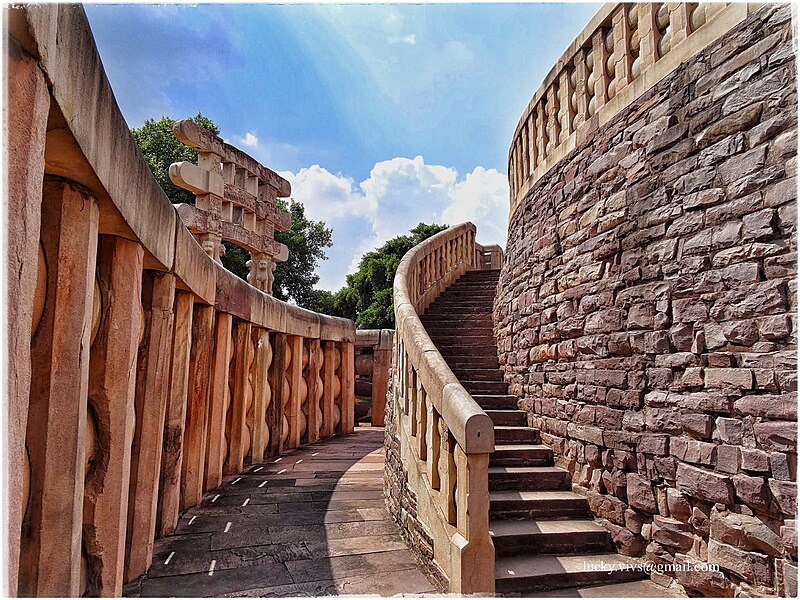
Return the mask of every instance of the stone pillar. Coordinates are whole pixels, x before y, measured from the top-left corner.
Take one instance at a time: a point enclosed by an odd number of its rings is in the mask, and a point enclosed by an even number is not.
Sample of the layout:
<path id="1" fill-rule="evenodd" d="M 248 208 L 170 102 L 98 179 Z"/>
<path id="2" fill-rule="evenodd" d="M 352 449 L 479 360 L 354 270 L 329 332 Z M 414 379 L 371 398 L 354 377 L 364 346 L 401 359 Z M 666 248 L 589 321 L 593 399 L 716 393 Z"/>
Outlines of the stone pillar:
<path id="1" fill-rule="evenodd" d="M 234 333 L 235 339 L 233 366 L 232 396 L 227 417 L 227 427 L 228 455 L 224 465 L 224 475 L 230 475 L 241 472 L 244 466 L 246 425 L 247 401 L 249 382 L 249 366 L 252 360 L 251 326 L 249 322 L 237 321 Z"/>
<path id="2" fill-rule="evenodd" d="M 291 361 L 289 364 L 287 372 L 291 392 L 286 416 L 289 424 L 289 436 L 287 440 L 287 448 L 297 448 L 300 444 L 300 437 L 301 433 L 299 425 L 299 416 L 302 400 L 300 392 L 301 390 L 303 347 L 303 338 L 300 336 L 288 336 L 287 341 L 291 354 Z"/>
<path id="3" fill-rule="evenodd" d="M 269 369 L 273 360 L 273 353 L 268 331 L 260 328 L 255 330 L 253 335 L 255 342 L 255 355 L 253 373 L 253 382 L 254 396 L 252 436 L 251 445 L 251 463 L 257 463 L 263 460 L 270 441 L 270 430 L 267 426 L 266 415 L 267 411 L 273 403 L 272 392 L 269 381 Z"/>
<path id="4" fill-rule="evenodd" d="M 272 400 L 266 410 L 265 420 L 269 433 L 268 456 L 275 456 L 280 453 L 283 423 L 283 412 L 284 396 L 286 391 L 284 385 L 285 369 L 286 335 L 282 333 L 273 333 L 271 337 L 272 347 L 272 361 L 269 368 L 268 377 L 269 384 L 272 394 Z"/>
<path id="5" fill-rule="evenodd" d="M 352 342 L 343 342 L 341 346 L 341 360 L 340 373 L 341 395 L 341 429 L 342 433 L 352 433 L 354 430 L 354 410 L 355 398 L 354 385 L 355 379 L 354 374 L 354 346 Z"/>
<path id="6" fill-rule="evenodd" d="M 172 346 L 168 397 L 163 436 L 158 506 L 158 537 L 162 537 L 173 532 L 177 524 L 179 515 L 181 470 L 183 458 L 183 442 L 187 408 L 190 352 L 192 345 L 192 331 L 194 304 L 193 294 L 179 291 L 176 295 L 174 307 L 174 330 Z"/>
<path id="7" fill-rule="evenodd" d="M 41 241 L 47 263 L 47 296 L 42 317 L 31 344 L 31 371 L 37 375 L 31 379 L 26 441 L 30 460 L 30 493 L 22 530 L 20 554 L 19 596 L 79 596 L 84 475 L 85 440 L 92 302 L 95 277 L 99 211 L 94 198 L 81 188 L 59 180 L 45 180 L 43 191 Z M 26 334 L 30 332 L 30 321 L 25 321 Z"/>
<path id="8" fill-rule="evenodd" d="M 606 68 L 606 64 L 610 53 L 607 48 L 605 38 L 607 33 L 603 28 L 599 28 L 592 36 L 592 53 L 594 61 L 593 69 L 595 89 L 594 97 L 595 103 L 595 115 L 603 105 L 608 102 L 608 86 L 610 78 Z"/>
<path id="9" fill-rule="evenodd" d="M 206 449 L 206 429 L 213 345 L 214 307 L 206 305 L 195 305 L 193 318 L 191 354 L 189 364 L 188 397 L 183 443 L 183 458 L 181 466 L 181 493 L 180 510 L 184 510 L 199 503 L 202 499 Z"/>
<path id="10" fill-rule="evenodd" d="M 102 300 L 102 317 L 99 330 L 90 351 L 89 402 L 97 428 L 98 456 L 86 482 L 84 498 L 84 543 L 87 551 L 91 586 L 89 591 L 106 596 L 122 596 L 125 549 L 125 538 L 131 468 L 131 449 L 136 420 L 135 409 L 135 370 L 142 326 L 142 269 L 144 250 L 139 243 L 114 236 L 101 236 L 98 253 L 97 271 Z"/>
<path id="11" fill-rule="evenodd" d="M 211 380 L 209 384 L 210 394 L 208 401 L 207 443 L 206 450 L 206 465 L 204 477 L 204 490 L 216 488 L 221 484 L 223 475 L 223 466 L 227 451 L 225 436 L 227 407 L 230 400 L 229 371 L 233 348 L 231 335 L 233 318 L 229 313 L 217 313 Z"/>
<path id="12" fill-rule="evenodd" d="M 15 367 L 8 370 L 7 487 L 8 527 L 7 531 L 8 551 L 8 595 L 18 595 L 18 583 L 21 525 L 25 510 L 24 482 L 28 476 L 25 457 L 25 444 L 31 372 L 31 324 L 34 317 L 34 299 L 37 281 L 37 269 L 45 269 L 45 264 L 39 265 L 41 209 L 46 129 L 50 98 L 44 75 L 33 58 L 23 52 L 15 42 L 7 37 L 7 103 L 15 109 L 8 112 L 7 136 L 7 270 L 8 300 L 7 305 L 8 359 Z"/>
<path id="13" fill-rule="evenodd" d="M 309 357 L 306 375 L 308 412 L 307 423 L 307 440 L 310 444 L 320 438 L 322 414 L 320 403 L 323 389 L 322 379 L 320 377 L 320 371 L 324 363 L 324 358 L 320 342 L 320 340 L 312 339 L 308 341 L 308 347 Z"/>
<path id="14" fill-rule="evenodd" d="M 655 20 L 656 16 L 657 5 L 652 3 L 638 3 L 638 22 L 637 29 L 640 41 L 640 56 L 642 65 L 641 69 L 642 73 L 659 59 L 657 46 L 659 35 Z"/>
<path id="15" fill-rule="evenodd" d="M 336 400 L 336 392 L 334 388 L 335 368 L 335 360 L 334 356 L 335 342 L 331 341 L 322 341 L 323 357 L 322 379 L 323 383 L 323 393 L 321 402 L 322 406 L 322 424 L 321 437 L 332 437 L 335 435 L 334 414 L 334 407 Z"/>
<path id="16" fill-rule="evenodd" d="M 144 342 L 139 350 L 135 403 L 137 420 L 132 452 L 126 547 L 125 582 L 131 581 L 146 571 L 152 561 L 153 545 L 155 535 L 164 424 L 170 383 L 170 368 L 173 345 L 173 308 L 175 297 L 175 275 L 148 271 L 145 277 L 143 296 L 146 322 Z"/>
<path id="17" fill-rule="evenodd" d="M 391 333 L 387 330 L 381 330 L 379 345 L 374 349 L 372 388 L 372 413 L 371 424 L 374 426 L 384 426 L 388 387 L 389 371 L 391 363 L 392 343 Z"/>

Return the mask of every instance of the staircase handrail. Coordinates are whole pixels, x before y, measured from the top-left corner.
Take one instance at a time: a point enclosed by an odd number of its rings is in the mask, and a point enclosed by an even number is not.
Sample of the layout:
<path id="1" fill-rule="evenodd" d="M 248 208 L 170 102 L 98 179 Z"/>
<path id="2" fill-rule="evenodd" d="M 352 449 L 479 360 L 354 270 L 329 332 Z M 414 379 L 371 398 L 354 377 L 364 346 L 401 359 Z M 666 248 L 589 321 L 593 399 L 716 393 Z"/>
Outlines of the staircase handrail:
<path id="1" fill-rule="evenodd" d="M 468 270 L 479 270 L 486 264 L 478 261 L 474 224 L 468 222 L 450 227 L 415 246 L 402 259 L 395 275 L 393 293 L 396 326 L 393 418 L 402 443 L 404 467 L 420 476 L 408 478 L 417 495 L 419 519 L 424 521 L 434 541 L 434 559 L 450 581 L 450 591 L 454 593 L 494 593 L 494 548 L 488 529 L 488 470 L 489 454 L 494 451 L 494 427 L 491 419 L 460 383 L 432 341 L 419 317 L 438 295 Z M 407 448 L 411 451 L 413 460 L 408 459 Z"/>

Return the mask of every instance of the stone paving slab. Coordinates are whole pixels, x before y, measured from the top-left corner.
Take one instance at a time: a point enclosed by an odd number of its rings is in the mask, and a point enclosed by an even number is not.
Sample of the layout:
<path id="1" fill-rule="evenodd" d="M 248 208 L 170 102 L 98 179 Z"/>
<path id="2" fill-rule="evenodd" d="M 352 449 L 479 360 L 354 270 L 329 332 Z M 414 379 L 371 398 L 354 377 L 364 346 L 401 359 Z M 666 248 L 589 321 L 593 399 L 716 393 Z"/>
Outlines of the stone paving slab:
<path id="1" fill-rule="evenodd" d="M 205 495 L 201 504 L 182 514 L 175 533 L 156 542 L 152 567 L 142 579 L 126 587 L 125 596 L 158 597 L 282 596 L 299 597 L 352 594 L 381 596 L 437 594 L 438 590 L 422 573 L 385 510 L 383 496 L 383 428 L 358 428 L 353 435 L 320 442 L 250 467 L 235 477 L 226 477 L 221 486 Z"/>

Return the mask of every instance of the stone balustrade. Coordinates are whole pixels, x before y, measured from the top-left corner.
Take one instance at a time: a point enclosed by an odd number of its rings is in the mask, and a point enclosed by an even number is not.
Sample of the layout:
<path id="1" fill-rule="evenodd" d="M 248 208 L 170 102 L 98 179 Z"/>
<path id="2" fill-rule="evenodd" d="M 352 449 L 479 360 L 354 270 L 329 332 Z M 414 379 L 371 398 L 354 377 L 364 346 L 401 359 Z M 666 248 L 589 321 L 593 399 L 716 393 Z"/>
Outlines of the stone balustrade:
<path id="1" fill-rule="evenodd" d="M 194 238 L 159 187 L 137 149 L 108 84 L 83 10 L 77 5 L 32 5 L 8 9 L 9 121 L 8 127 L 9 293 L 8 492 L 9 594 L 27 596 L 117 596 L 150 566 L 154 539 L 174 531 L 180 512 L 200 502 L 204 494 L 247 466 L 308 442 L 353 431 L 354 325 L 348 320 L 320 315 L 275 299 L 225 270 Z M 287 226 L 285 215 L 271 208 L 269 195 L 289 195 L 288 183 L 240 153 L 235 158 L 249 168 L 229 167 L 234 185 L 179 165 L 176 175 L 205 195 L 208 203 L 232 214 L 248 202 L 239 219 L 229 218 L 233 233 L 216 232 L 223 238 L 255 233 L 264 244 L 250 247 L 279 258 L 284 250 L 268 243 L 269 227 Z M 249 196 L 230 200 L 241 180 Z M 190 141 L 195 133 L 184 123 L 180 131 Z"/>
<path id="2" fill-rule="evenodd" d="M 445 230 L 416 246 L 405 255 L 398 268 L 394 282 L 394 306 L 396 323 L 391 422 L 386 424 L 398 439 L 403 469 L 407 475 L 407 485 L 416 499 L 416 520 L 422 523 L 430 538 L 432 557 L 442 571 L 452 593 L 494 593 L 494 548 L 488 531 L 488 456 L 494 449 L 494 431 L 492 421 L 462 386 L 430 339 L 419 318 L 435 297 L 466 271 L 482 268 L 483 251 L 475 244 L 475 225 L 466 223 Z"/>
<path id="3" fill-rule="evenodd" d="M 370 330 L 357 330 L 355 340 L 355 371 L 356 375 L 355 390 L 357 396 L 369 396 L 372 401 L 370 420 L 372 426 L 384 426 L 385 411 L 391 364 L 392 351 L 394 342 L 394 330 L 388 329 L 372 329 Z"/>
<path id="4" fill-rule="evenodd" d="M 744 3 L 703 2 L 699 3 L 620 3 L 604 5 L 554 65 L 524 111 L 515 131 L 508 158 L 508 167 L 511 203 L 510 215 L 535 182 L 570 153 L 594 135 L 595 131 L 607 123 L 677 67 L 745 19 L 754 6 Z"/>

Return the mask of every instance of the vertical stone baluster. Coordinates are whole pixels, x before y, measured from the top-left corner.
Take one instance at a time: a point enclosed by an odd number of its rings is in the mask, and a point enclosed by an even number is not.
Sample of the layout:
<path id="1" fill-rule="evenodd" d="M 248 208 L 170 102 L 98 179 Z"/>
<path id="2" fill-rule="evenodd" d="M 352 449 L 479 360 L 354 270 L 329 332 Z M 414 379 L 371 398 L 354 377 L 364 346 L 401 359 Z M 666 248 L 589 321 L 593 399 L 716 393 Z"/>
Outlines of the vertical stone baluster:
<path id="1" fill-rule="evenodd" d="M 84 463 L 92 303 L 95 275 L 98 232 L 98 208 L 94 198 L 80 188 L 63 181 L 47 179 L 43 187 L 41 242 L 47 262 L 47 295 L 41 320 L 31 342 L 31 374 L 26 439 L 31 471 L 28 504 L 23 520 L 19 562 L 19 595 L 24 596 L 80 596 L 81 533 L 85 467 Z M 26 333 L 30 334 L 31 320 L 23 322 Z M 12 503 L 11 509 L 25 509 Z"/>
<path id="2" fill-rule="evenodd" d="M 451 578 L 457 585 L 451 586 L 451 593 L 494 593 L 494 547 L 489 534 L 489 509 L 488 470 L 489 454 L 465 454 L 459 445 L 455 447 L 455 456 L 458 473 L 457 505 L 458 509 L 457 524 L 458 532 L 452 539 L 452 550 L 455 556 Z"/>
<path id="3" fill-rule="evenodd" d="M 268 456 L 275 456 L 279 454 L 281 445 L 283 421 L 285 363 L 286 343 L 286 334 L 276 332 L 270 334 L 272 345 L 272 361 L 269 367 L 268 379 L 272 400 L 266 410 L 265 420 L 269 433 Z"/>
<path id="4" fill-rule="evenodd" d="M 174 330 L 171 355 L 171 364 L 168 399 L 163 436 L 158 507 L 158 538 L 172 533 L 177 525 L 180 506 L 180 493 L 181 467 L 183 459 L 183 442 L 186 419 L 189 378 L 189 363 L 192 344 L 192 333 L 194 298 L 191 293 L 177 291 L 174 306 Z"/>
<path id="5" fill-rule="evenodd" d="M 523 186 L 530 176 L 530 154 L 528 144 L 528 124 L 526 120 L 521 131 L 521 151 L 522 173 L 522 178 Z"/>
<path id="6" fill-rule="evenodd" d="M 226 406 L 229 393 L 229 371 L 230 355 L 232 351 L 232 326 L 233 316 L 227 313 L 219 312 L 216 316 L 212 370 L 208 403 L 207 439 L 206 452 L 206 466 L 204 474 L 204 490 L 209 490 L 217 487 L 221 484 L 223 476 L 223 465 L 227 450 L 225 442 L 226 416 Z"/>
<path id="7" fill-rule="evenodd" d="M 427 468 L 430 484 L 433 490 L 440 490 L 440 474 L 441 432 L 440 415 L 431 402 L 427 402 L 427 428 L 428 426 L 427 441 L 428 445 L 427 452 Z"/>
<path id="8" fill-rule="evenodd" d="M 410 384 L 408 387 L 410 411 L 409 414 L 410 434 L 413 438 L 417 435 L 418 417 L 417 418 L 418 404 L 418 394 L 419 386 L 417 382 L 417 372 L 412 366 L 411 371 Z"/>
<path id="9" fill-rule="evenodd" d="M 638 3 L 638 23 L 637 30 L 639 35 L 640 45 L 640 56 L 642 63 L 642 72 L 654 64 L 659 58 L 657 46 L 659 37 L 659 33 L 656 23 L 656 14 L 659 4 L 649 3 Z"/>
<path id="10" fill-rule="evenodd" d="M 164 425 L 170 382 L 169 377 L 172 351 L 175 291 L 176 276 L 166 273 L 148 272 L 144 282 L 144 300 L 146 324 L 146 337 L 139 351 L 135 397 L 136 409 L 136 426 L 132 451 L 126 546 L 125 582 L 131 581 L 146 571 L 152 561 L 153 547 L 155 536 Z"/>
<path id="11" fill-rule="evenodd" d="M 303 339 L 301 336 L 288 336 L 288 343 L 291 353 L 291 361 L 288 367 L 287 374 L 291 392 L 286 416 L 289 424 L 289 436 L 287 440 L 287 448 L 297 448 L 300 444 L 300 437 L 301 433 L 298 421 L 298 416 L 301 410 L 301 402 L 300 391 L 302 375 Z"/>
<path id="12" fill-rule="evenodd" d="M 573 62 L 576 79 L 574 92 L 576 95 L 576 112 L 574 124 L 575 131 L 580 128 L 581 124 L 589 119 L 589 109 L 588 111 L 589 98 L 587 92 L 586 82 L 589 74 L 586 65 L 586 50 L 582 48 L 578 50 Z"/>
<path id="13" fill-rule="evenodd" d="M 689 19 L 691 6 L 686 3 L 668 3 L 669 13 L 670 27 L 672 34 L 672 47 L 674 48 L 691 34 L 691 29 Z"/>
<path id="14" fill-rule="evenodd" d="M 440 419 L 440 422 L 443 426 L 443 431 L 440 437 L 441 442 L 440 465 L 440 489 L 441 493 L 440 498 L 442 511 L 446 518 L 449 524 L 456 525 L 458 510 L 456 504 L 455 492 L 457 481 L 457 472 L 454 451 L 456 445 L 455 440 L 448 430 L 444 421 Z"/>
<path id="15" fill-rule="evenodd" d="M 307 441 L 311 443 L 318 440 L 320 436 L 321 426 L 321 418 L 322 414 L 320 410 L 319 404 L 322 393 L 322 389 L 318 386 L 320 369 L 324 363 L 320 341 L 316 339 L 310 339 L 307 344 L 308 348 L 308 361 L 306 381 L 307 389 L 307 403 L 308 408 L 307 425 Z"/>
<path id="16" fill-rule="evenodd" d="M 108 596 L 120 596 L 122 592 L 125 552 L 125 538 L 131 470 L 131 449 L 136 422 L 135 407 L 135 367 L 142 326 L 142 270 L 144 250 L 138 243 L 114 236 L 101 236 L 98 252 L 98 278 L 103 300 L 103 317 L 90 353 L 89 386 L 89 401 L 98 426 L 98 437 L 102 455 L 87 479 L 84 497 L 84 541 L 89 558 L 89 568 L 93 584 L 91 592 Z"/>
<path id="17" fill-rule="evenodd" d="M 192 344 L 189 364 L 188 399 L 183 444 L 183 459 L 181 467 L 181 496 L 180 509 L 184 510 L 199 503 L 202 498 L 205 466 L 207 429 L 214 342 L 214 321 L 215 311 L 213 306 L 195 304 L 192 328 Z"/>
<path id="18" fill-rule="evenodd" d="M 230 414 L 230 424 L 228 428 L 228 453 L 223 470 L 223 475 L 232 475 L 241 472 L 244 467 L 246 424 L 247 400 L 249 371 L 248 366 L 252 360 L 251 327 L 250 323 L 245 321 L 237 321 L 235 329 L 233 394 L 231 399 Z"/>
<path id="19" fill-rule="evenodd" d="M 373 376 L 372 384 L 373 394 L 371 418 L 371 424 L 374 426 L 384 426 L 388 389 L 388 384 L 389 372 L 391 364 L 392 344 L 392 334 L 391 330 L 381 330 L 379 344 L 374 351 Z"/>
<path id="20" fill-rule="evenodd" d="M 560 101 L 559 105 L 560 141 L 564 142 L 573 131 L 573 119 L 576 111 L 572 108 L 571 101 L 573 90 L 571 79 L 571 71 L 568 67 L 560 72 L 559 79 Z"/>
<path id="21" fill-rule="evenodd" d="M 15 367 L 8 370 L 7 473 L 6 485 L 8 562 L 7 566 L 8 596 L 18 596 L 21 524 L 25 511 L 24 482 L 27 475 L 25 442 L 31 384 L 31 339 L 35 332 L 30 331 L 36 305 L 37 270 L 41 269 L 47 278 L 46 264 L 39 265 L 41 213 L 45 143 L 50 96 L 45 78 L 35 59 L 24 53 L 12 39 L 7 37 L 7 103 L 15 109 L 8 113 L 6 218 L 7 226 L 7 328 L 8 354 Z"/>
<path id="22" fill-rule="evenodd" d="M 605 104 L 609 101 L 608 88 L 610 78 L 607 72 L 606 67 L 607 62 L 610 55 L 605 43 L 606 31 L 604 28 L 600 27 L 592 36 L 592 55 L 594 62 L 592 72 L 594 76 L 594 98 L 595 114 Z"/>
<path id="23" fill-rule="evenodd" d="M 334 380 L 335 376 L 334 355 L 335 342 L 331 341 L 323 341 L 323 372 L 322 376 L 323 382 L 322 409 L 322 437 L 332 437 L 335 435 L 334 419 L 334 405 L 336 400 L 334 392 Z"/>
<path id="24" fill-rule="evenodd" d="M 538 152 L 540 158 L 540 162 L 544 161 L 548 154 L 547 125 L 547 118 L 544 99 L 537 102 L 537 122 L 538 132 L 537 136 Z"/>
<path id="25" fill-rule="evenodd" d="M 527 142 L 529 169 L 531 175 L 534 172 L 538 164 L 538 156 L 536 138 L 536 130 L 535 115 L 532 111 L 527 118 L 526 129 L 528 138 Z"/>
<path id="26" fill-rule="evenodd" d="M 422 384 L 421 379 L 418 378 L 417 385 L 417 398 L 419 405 L 417 409 L 417 444 L 416 449 L 418 460 L 427 461 L 427 427 L 428 407 L 427 394 Z"/>
<path id="27" fill-rule="evenodd" d="M 268 331 L 258 327 L 253 334 L 255 342 L 254 376 L 253 378 L 254 398 L 251 450 L 251 463 L 257 463 L 263 460 L 269 443 L 270 433 L 266 420 L 266 412 L 272 401 L 271 389 L 268 378 L 269 368 L 273 359 L 273 354 Z"/>
<path id="28" fill-rule="evenodd" d="M 352 433 L 354 429 L 355 394 L 354 390 L 355 376 L 354 366 L 355 357 L 354 344 L 351 342 L 343 342 L 341 352 L 340 378 L 341 388 L 341 399 L 342 414 L 341 418 L 342 426 L 342 433 Z"/>
<path id="29" fill-rule="evenodd" d="M 613 54 L 613 62 L 615 66 L 614 87 L 616 95 L 626 86 L 631 82 L 633 78 L 631 72 L 632 58 L 629 45 L 631 33 L 631 28 L 627 16 L 627 5 L 622 3 L 614 13 L 612 19 L 612 24 L 614 41 Z"/>

